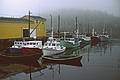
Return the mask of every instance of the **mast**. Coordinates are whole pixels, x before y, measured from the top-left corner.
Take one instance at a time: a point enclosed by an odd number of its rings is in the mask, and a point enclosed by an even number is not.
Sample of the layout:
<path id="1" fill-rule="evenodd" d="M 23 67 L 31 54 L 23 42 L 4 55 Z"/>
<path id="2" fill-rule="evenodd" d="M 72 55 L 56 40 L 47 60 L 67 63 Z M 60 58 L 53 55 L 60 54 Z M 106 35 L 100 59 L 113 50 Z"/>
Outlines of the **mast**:
<path id="1" fill-rule="evenodd" d="M 76 34 L 77 36 L 76 37 L 78 38 L 78 30 L 77 21 L 77 17 L 75 17 L 76 23 Z"/>
<path id="2" fill-rule="evenodd" d="M 29 9 L 29 13 L 28 20 L 29 20 L 28 24 L 29 36 L 30 38 L 30 14 L 31 14 Z"/>
<path id="3" fill-rule="evenodd" d="M 51 36 L 53 39 L 53 31 L 52 20 L 52 15 L 50 15 L 51 19 Z"/>
<path id="4" fill-rule="evenodd" d="M 106 24 L 104 24 L 104 26 L 102 34 L 104 35 L 105 34 L 105 30 Z"/>
<path id="5" fill-rule="evenodd" d="M 58 38 L 60 38 L 60 15 L 58 15 Z"/>
<path id="6" fill-rule="evenodd" d="M 93 27 L 92 32 L 92 36 L 95 36 L 95 31 Z"/>
<path id="7" fill-rule="evenodd" d="M 88 35 L 90 33 L 89 30 L 89 23 L 88 26 Z"/>

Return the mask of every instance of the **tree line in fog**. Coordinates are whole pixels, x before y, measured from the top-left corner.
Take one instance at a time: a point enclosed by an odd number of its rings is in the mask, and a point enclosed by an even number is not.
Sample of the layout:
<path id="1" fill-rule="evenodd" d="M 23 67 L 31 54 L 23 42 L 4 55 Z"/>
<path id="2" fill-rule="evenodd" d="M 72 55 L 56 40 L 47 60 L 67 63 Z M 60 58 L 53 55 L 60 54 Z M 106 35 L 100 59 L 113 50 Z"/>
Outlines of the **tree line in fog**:
<path id="1" fill-rule="evenodd" d="M 51 23 L 50 15 L 52 15 L 52 22 L 54 30 L 55 31 L 57 31 L 58 27 L 58 15 L 60 15 L 60 31 L 69 31 L 71 32 L 75 30 L 76 29 L 75 25 L 76 21 L 75 23 L 75 17 L 79 18 L 78 19 L 78 23 L 79 33 L 87 33 L 88 31 L 91 32 L 93 27 L 97 33 L 101 34 L 104 28 L 105 30 L 105 31 L 109 33 L 113 38 L 120 38 L 119 33 L 120 35 L 120 17 L 115 16 L 102 12 L 98 11 L 82 10 L 58 10 L 51 12 L 47 12 L 43 14 L 39 15 L 45 17 L 47 20 L 47 30 L 51 30 L 50 27 L 51 29 L 50 21 Z"/>

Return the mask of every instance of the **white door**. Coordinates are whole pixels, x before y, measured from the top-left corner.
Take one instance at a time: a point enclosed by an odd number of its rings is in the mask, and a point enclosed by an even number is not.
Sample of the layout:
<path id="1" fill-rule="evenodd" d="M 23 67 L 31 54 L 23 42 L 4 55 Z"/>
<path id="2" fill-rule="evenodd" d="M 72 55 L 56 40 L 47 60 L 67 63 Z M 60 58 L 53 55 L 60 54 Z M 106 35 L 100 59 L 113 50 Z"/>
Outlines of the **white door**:
<path id="1" fill-rule="evenodd" d="M 33 29 L 30 29 L 30 34 L 32 32 L 32 34 L 30 36 L 31 38 L 36 38 L 36 29 L 33 31 Z M 33 31 L 33 32 L 32 31 Z"/>

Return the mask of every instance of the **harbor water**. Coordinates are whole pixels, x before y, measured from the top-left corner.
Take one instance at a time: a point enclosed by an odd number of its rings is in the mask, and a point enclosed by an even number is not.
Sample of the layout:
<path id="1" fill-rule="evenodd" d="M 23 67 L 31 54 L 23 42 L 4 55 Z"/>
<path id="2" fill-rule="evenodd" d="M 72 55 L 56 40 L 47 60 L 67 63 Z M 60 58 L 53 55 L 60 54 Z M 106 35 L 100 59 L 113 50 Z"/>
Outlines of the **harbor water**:
<path id="1" fill-rule="evenodd" d="M 56 61 L 49 62 L 51 61 L 45 61 L 44 63 L 37 60 L 23 61 L 17 61 L 13 63 L 8 61 L 4 63 L 3 61 L 0 61 L 0 80 L 120 80 L 120 41 L 117 40 L 110 43 L 104 42 L 98 44 L 94 46 L 88 45 L 81 49 L 80 48 L 73 50 L 69 50 L 62 54 L 57 55 L 55 56 L 60 58 L 63 54 L 64 56 L 75 55 L 81 55 L 79 56 L 81 57 L 74 60 L 60 62 Z M 0 60 L 2 60 L 1 58 L 0 56 Z"/>

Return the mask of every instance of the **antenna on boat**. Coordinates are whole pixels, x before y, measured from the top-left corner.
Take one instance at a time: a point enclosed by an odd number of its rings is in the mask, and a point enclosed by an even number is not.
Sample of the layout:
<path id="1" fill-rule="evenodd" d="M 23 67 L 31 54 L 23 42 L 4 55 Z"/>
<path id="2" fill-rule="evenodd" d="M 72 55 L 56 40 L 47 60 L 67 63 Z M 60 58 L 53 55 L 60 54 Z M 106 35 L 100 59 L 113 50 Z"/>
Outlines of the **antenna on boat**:
<path id="1" fill-rule="evenodd" d="M 53 39 L 53 31 L 52 20 L 52 15 L 50 13 L 51 21 L 51 36 Z"/>

